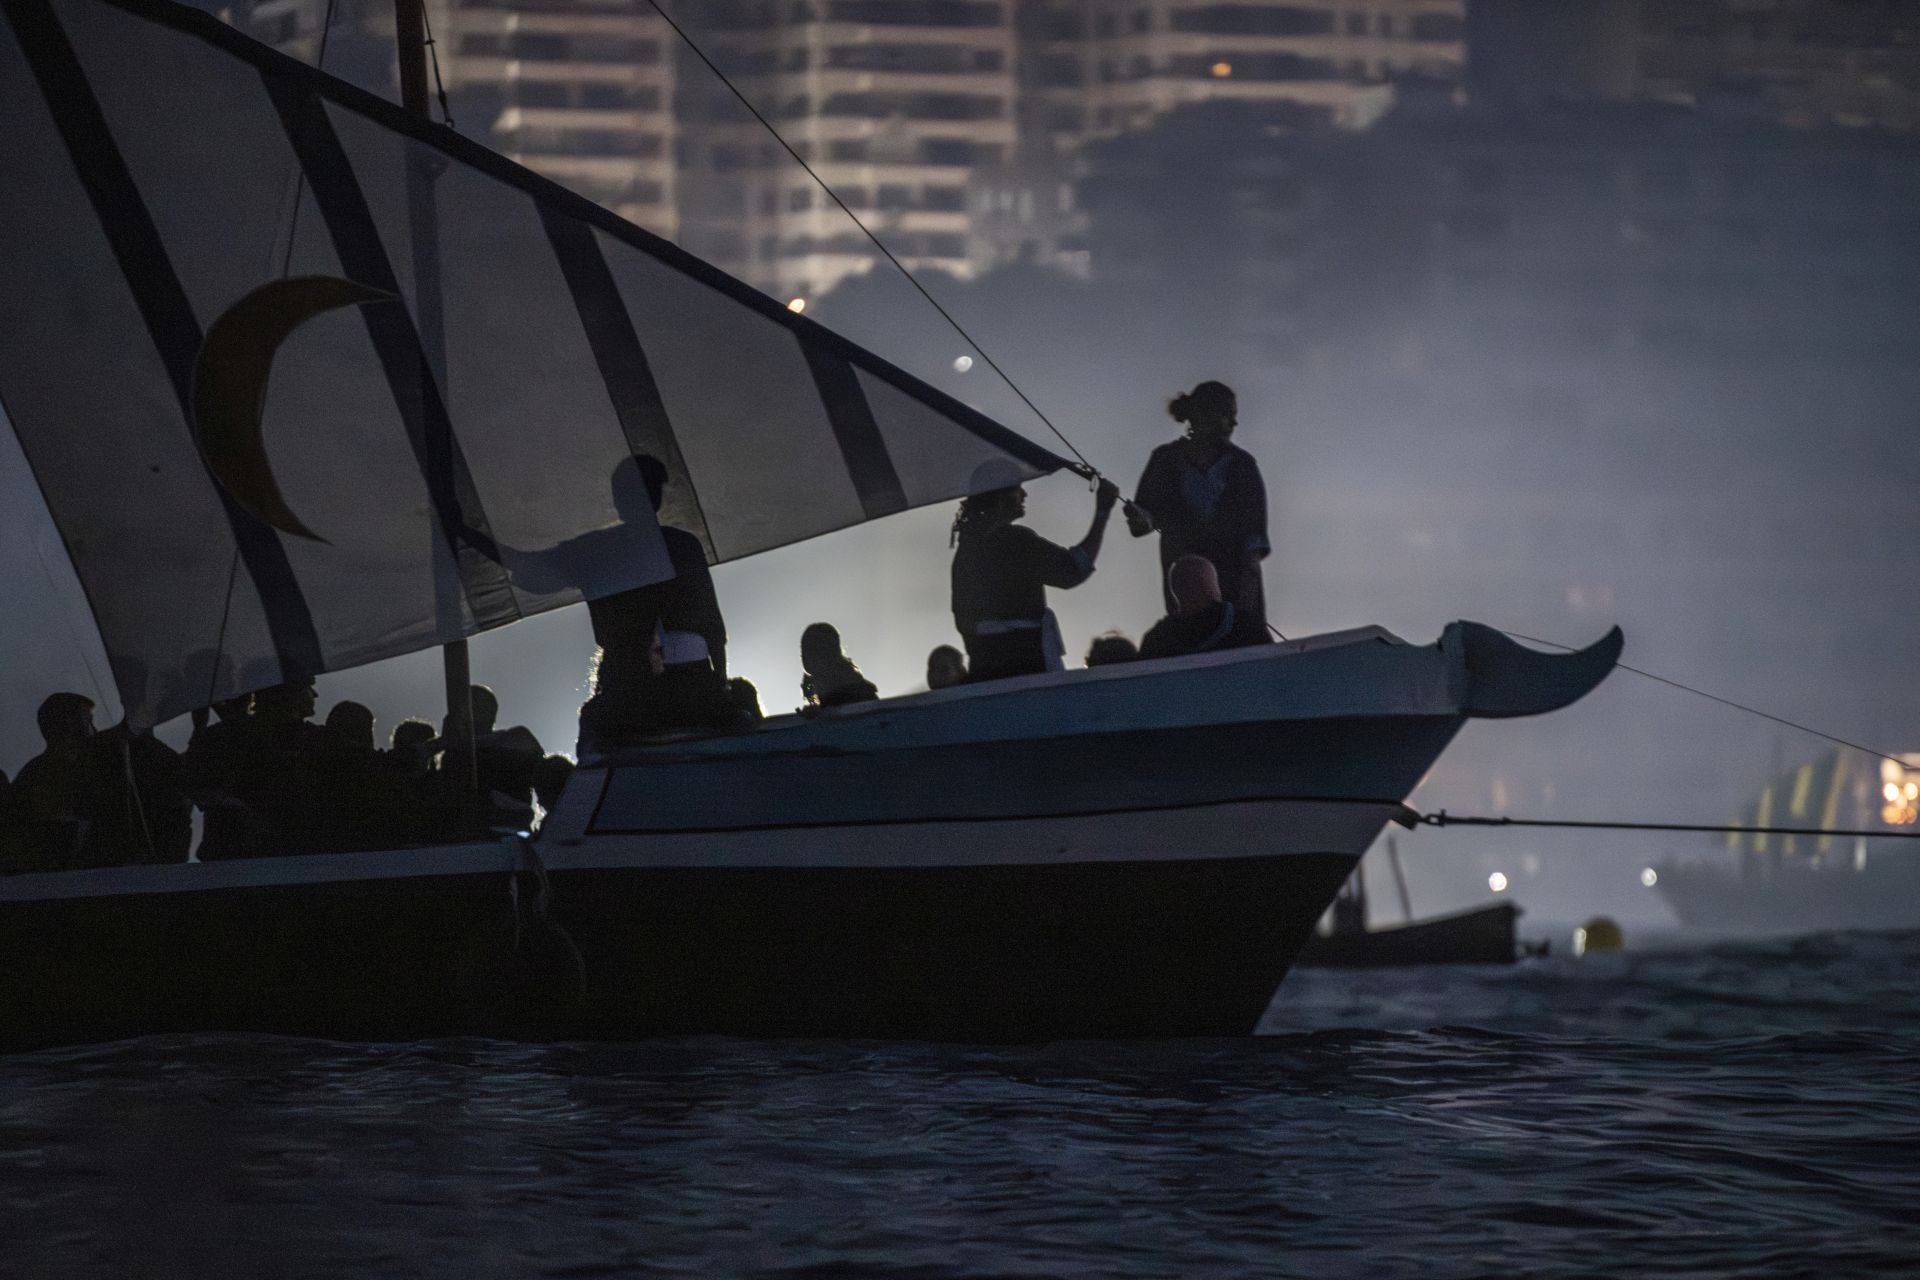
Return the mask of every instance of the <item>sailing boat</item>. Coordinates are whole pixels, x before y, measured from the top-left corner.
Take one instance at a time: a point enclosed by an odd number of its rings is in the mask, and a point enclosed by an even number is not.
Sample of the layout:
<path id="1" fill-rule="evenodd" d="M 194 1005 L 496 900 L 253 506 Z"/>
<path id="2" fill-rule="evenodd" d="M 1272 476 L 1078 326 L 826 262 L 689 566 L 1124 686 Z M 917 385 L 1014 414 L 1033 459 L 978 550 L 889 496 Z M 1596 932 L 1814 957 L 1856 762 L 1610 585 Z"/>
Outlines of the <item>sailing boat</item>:
<path id="1" fill-rule="evenodd" d="M 85 592 L 129 720 L 137 728 L 276 681 L 423 649 L 668 574 L 657 525 L 617 510 L 608 480 L 648 453 L 670 469 L 668 521 L 695 532 L 717 563 L 964 493 L 988 460 L 1028 478 L 1075 466 L 676 248 L 481 148 L 165 0 L 0 0 L 0 102 L 10 176 L 0 196 L 0 397 Z M 1547 713 L 1584 696 L 1613 668 L 1620 632 L 1575 655 L 1544 655 L 1464 621 L 1422 646 L 1370 627 L 1250 650 L 1006 680 L 766 722 L 751 732 L 654 740 L 578 768 L 539 835 L 413 849 L 17 875 L 0 882 L 0 1049 L 200 1029 L 385 1039 L 460 1034 L 592 1038 L 695 1033 L 984 1039 L 1249 1033 L 1309 932 L 1361 854 L 1466 719 Z M 220 342 L 238 307 L 308 314 L 255 388 L 276 436 L 271 453 L 246 414 L 218 447 L 192 409 L 198 388 L 262 355 Z M 513 547 L 546 548 L 538 578 L 517 571 Z"/>
<path id="2" fill-rule="evenodd" d="M 1516 961 L 1515 923 L 1522 910 L 1510 900 L 1427 919 L 1414 919 L 1395 839 L 1389 835 L 1385 843 L 1400 900 L 1402 920 L 1398 924 L 1375 928 L 1370 926 L 1364 858 L 1335 897 L 1330 914 L 1331 929 L 1311 935 L 1295 960 L 1297 968 L 1371 968 L 1461 964 L 1510 964 Z"/>

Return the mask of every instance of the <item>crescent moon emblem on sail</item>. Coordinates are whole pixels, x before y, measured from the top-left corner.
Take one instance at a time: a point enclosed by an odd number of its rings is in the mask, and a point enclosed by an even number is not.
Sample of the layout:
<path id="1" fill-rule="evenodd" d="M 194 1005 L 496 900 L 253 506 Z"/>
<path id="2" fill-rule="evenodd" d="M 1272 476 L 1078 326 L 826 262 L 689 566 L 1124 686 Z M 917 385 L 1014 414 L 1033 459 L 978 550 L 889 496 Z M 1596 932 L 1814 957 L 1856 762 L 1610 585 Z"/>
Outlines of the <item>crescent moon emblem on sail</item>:
<path id="1" fill-rule="evenodd" d="M 283 496 L 264 447 L 262 420 L 274 358 L 280 346 L 295 329 L 316 315 L 343 307 L 390 299 L 394 295 L 344 278 L 304 275 L 272 282 L 252 290 L 220 315 L 207 330 L 194 364 L 191 397 L 194 436 L 209 472 L 244 511 L 273 528 L 314 541 L 327 542 L 293 512 Z"/>

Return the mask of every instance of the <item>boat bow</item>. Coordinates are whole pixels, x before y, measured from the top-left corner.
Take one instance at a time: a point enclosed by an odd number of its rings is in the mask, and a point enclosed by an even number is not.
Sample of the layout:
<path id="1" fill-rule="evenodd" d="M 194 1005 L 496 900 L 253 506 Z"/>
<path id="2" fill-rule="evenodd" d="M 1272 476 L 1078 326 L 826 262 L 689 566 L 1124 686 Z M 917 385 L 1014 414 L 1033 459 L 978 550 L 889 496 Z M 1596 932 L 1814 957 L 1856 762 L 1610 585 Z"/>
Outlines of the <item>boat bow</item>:
<path id="1" fill-rule="evenodd" d="M 1624 645 L 1623 631 L 1616 625 L 1591 646 L 1565 653 L 1547 653 L 1524 646 L 1494 627 L 1469 621 L 1456 621 L 1448 626 L 1440 641 L 1440 649 L 1452 659 L 1450 667 L 1457 704 L 1466 715 L 1479 718 L 1506 718 L 1542 714 L 1568 706 L 1596 688 L 1616 666 Z"/>

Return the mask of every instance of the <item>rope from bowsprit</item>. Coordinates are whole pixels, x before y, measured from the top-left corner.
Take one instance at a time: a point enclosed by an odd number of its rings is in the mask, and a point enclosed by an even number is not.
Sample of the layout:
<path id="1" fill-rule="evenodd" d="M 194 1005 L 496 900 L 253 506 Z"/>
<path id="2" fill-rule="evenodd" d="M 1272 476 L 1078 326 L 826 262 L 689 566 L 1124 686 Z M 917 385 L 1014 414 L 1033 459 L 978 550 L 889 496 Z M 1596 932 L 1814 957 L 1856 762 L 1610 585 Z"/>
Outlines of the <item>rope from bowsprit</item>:
<path id="1" fill-rule="evenodd" d="M 1423 814 L 1402 806 L 1403 812 L 1396 814 L 1392 820 L 1409 829 L 1419 826 L 1446 827 L 1451 826 L 1512 827 L 1754 835 L 1763 835 L 1920 840 L 1920 831 L 1906 832 L 1857 829 L 1831 829 L 1773 826 L 1746 826 L 1734 824 L 1700 824 L 1635 821 L 1526 819 L 1501 816 L 1493 817 L 1449 814 L 1446 810 Z"/>

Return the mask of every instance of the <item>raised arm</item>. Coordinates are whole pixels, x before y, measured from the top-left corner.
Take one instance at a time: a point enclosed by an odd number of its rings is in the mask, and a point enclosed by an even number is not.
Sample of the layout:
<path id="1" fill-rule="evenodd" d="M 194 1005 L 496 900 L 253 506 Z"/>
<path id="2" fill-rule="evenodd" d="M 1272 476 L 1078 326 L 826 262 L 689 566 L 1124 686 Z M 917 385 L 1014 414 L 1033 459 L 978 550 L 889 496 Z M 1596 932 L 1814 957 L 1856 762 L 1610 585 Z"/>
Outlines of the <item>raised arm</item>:
<path id="1" fill-rule="evenodd" d="M 1088 533 L 1074 549 L 1085 557 L 1089 570 L 1097 559 L 1111 513 L 1119 497 L 1119 490 L 1111 480 L 1101 478 L 1096 491 L 1096 508 Z"/>
<path id="2" fill-rule="evenodd" d="M 1170 492 L 1173 481 L 1171 466 L 1162 450 L 1156 450 L 1150 457 L 1137 485 L 1134 497 L 1124 508 L 1130 533 L 1136 537 L 1155 531 L 1171 513 L 1175 500 Z"/>

